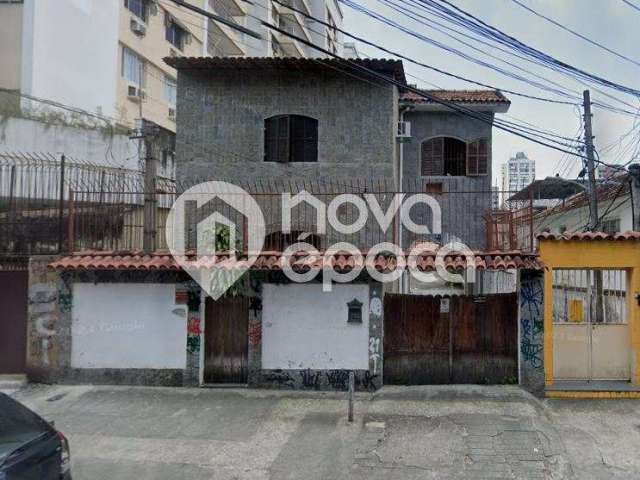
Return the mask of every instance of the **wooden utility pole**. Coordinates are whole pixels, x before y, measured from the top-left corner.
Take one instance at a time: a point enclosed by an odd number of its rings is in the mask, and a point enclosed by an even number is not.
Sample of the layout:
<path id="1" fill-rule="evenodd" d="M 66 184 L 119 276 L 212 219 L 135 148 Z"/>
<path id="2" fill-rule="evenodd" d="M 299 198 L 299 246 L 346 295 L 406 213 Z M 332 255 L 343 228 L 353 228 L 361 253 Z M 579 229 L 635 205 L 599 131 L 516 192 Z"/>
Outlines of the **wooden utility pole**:
<path id="1" fill-rule="evenodd" d="M 588 182 L 589 201 L 590 211 L 589 231 L 596 231 L 600 222 L 598 214 L 598 194 L 596 181 L 595 162 L 595 152 L 593 142 L 591 103 L 589 90 L 584 90 L 583 95 L 584 121 L 584 131 L 585 151 L 587 158 Z M 594 281 L 596 293 L 596 306 L 595 316 L 590 313 L 592 323 L 600 323 L 604 322 L 604 300 L 603 277 L 601 270 L 594 270 Z M 591 302 L 591 298 L 587 301 Z"/>
<path id="2" fill-rule="evenodd" d="M 629 166 L 629 171 L 631 176 L 630 180 L 631 184 L 632 201 L 633 215 L 633 231 L 640 231 L 640 164 L 633 164 Z"/>

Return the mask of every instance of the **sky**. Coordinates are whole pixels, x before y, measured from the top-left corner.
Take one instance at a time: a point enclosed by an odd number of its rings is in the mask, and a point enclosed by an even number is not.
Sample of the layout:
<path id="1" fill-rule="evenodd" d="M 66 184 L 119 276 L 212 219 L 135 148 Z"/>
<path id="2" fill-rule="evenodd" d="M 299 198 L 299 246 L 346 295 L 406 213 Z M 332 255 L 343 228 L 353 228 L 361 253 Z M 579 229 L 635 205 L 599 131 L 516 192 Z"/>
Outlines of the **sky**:
<path id="1" fill-rule="evenodd" d="M 512 0 L 449 0 L 454 4 L 524 43 L 571 65 L 632 88 L 640 89 L 640 67 L 596 47 L 525 10 Z M 520 0 L 527 6 L 597 42 L 640 63 L 640 13 L 620 0 Z M 344 29 L 423 63 L 497 87 L 545 97 L 554 95 L 468 61 L 363 15 L 343 4 Z M 560 173 L 574 179 L 582 168 L 581 160 L 494 128 L 493 133 L 493 185 L 497 180 L 500 170 L 499 166 L 520 151 L 536 161 L 537 179 Z M 579 133 L 581 112 L 574 106 L 552 104 L 506 94 L 513 103 L 507 115 L 499 114 L 506 121 L 523 120 L 572 139 Z M 640 129 L 636 129 L 617 146 L 621 136 L 633 129 L 635 117 L 619 115 L 593 107 L 594 143 L 602 161 L 609 163 L 626 163 L 632 158 L 630 146 L 639 141 Z M 490 63 L 514 70 L 509 66 L 469 48 L 383 5 L 380 0 L 354 0 L 359 4 L 386 16 L 403 25 Z M 420 88 L 474 89 L 481 88 L 405 62 L 409 83 L 417 83 Z M 489 52 L 565 86 L 580 96 L 586 87 L 575 80 L 499 52 Z M 596 91 L 590 85 L 592 100 L 601 100 L 637 112 L 640 102 L 638 98 L 595 85 L 599 90 L 632 104 L 635 108 L 627 107 Z M 387 58 L 391 56 L 371 47 L 357 43 L 358 51 L 368 57 Z M 640 0 L 629 0 L 639 6 Z"/>

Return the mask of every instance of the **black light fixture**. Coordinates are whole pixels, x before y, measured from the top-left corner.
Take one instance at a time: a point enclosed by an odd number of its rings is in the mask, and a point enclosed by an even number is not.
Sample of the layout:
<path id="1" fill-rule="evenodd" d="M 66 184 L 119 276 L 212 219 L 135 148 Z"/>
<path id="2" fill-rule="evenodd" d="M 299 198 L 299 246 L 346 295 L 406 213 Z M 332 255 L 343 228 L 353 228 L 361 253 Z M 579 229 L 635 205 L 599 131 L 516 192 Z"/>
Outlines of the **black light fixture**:
<path id="1" fill-rule="evenodd" d="M 353 300 L 347 303 L 348 309 L 348 323 L 362 323 L 362 309 L 363 303 L 354 298 Z"/>

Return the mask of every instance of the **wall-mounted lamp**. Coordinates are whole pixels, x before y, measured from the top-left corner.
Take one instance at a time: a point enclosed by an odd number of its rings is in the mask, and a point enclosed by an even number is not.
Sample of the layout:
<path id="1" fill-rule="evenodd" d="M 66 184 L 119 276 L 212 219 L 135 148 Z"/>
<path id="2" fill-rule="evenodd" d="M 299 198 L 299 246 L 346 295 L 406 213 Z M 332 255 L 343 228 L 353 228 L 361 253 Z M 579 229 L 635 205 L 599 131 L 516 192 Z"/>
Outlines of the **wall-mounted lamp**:
<path id="1" fill-rule="evenodd" d="M 354 298 L 353 300 L 347 303 L 348 309 L 348 323 L 362 323 L 362 309 L 363 303 Z"/>

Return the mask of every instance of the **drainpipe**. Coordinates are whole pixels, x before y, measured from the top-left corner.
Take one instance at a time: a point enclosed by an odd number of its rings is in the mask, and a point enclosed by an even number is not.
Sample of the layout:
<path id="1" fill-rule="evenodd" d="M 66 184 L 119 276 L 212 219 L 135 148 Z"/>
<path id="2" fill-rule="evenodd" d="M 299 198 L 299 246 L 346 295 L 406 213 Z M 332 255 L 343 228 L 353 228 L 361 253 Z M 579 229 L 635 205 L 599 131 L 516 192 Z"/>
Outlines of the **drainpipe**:
<path id="1" fill-rule="evenodd" d="M 640 164 L 633 164 L 629 166 L 631 188 L 632 204 L 632 227 L 633 231 L 640 231 Z"/>

